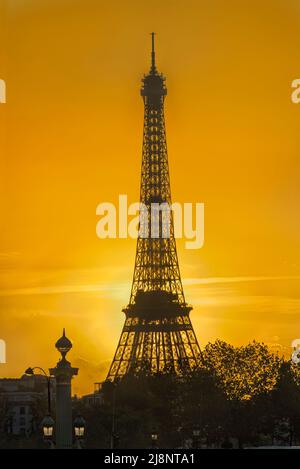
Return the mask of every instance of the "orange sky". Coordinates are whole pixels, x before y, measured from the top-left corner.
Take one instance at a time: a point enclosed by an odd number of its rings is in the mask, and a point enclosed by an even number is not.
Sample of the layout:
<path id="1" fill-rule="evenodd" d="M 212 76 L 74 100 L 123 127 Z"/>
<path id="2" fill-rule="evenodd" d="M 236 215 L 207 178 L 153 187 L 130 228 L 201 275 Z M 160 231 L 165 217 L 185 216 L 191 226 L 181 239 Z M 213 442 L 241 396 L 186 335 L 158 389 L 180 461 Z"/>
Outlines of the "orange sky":
<path id="1" fill-rule="evenodd" d="M 138 200 L 141 159 L 143 104 L 139 93 L 141 76 L 149 69 L 150 30 L 157 31 L 157 65 L 167 78 L 166 120 L 173 201 L 205 203 L 205 246 L 200 250 L 185 250 L 183 240 L 177 244 L 187 300 L 195 306 L 191 316 L 201 346 L 218 337 L 236 344 L 256 339 L 289 347 L 291 340 L 300 336 L 299 318 L 300 308 L 299 190 L 300 176 L 299 140 L 300 106 L 291 102 L 291 81 L 300 77 L 300 9 L 298 0 L 209 0 L 155 0 L 151 2 L 86 0 L 0 0 L 0 77 L 7 82 L 7 105 L 0 104 L 0 198 L 1 220 L 0 245 L 0 337 L 7 341 L 7 365 L 0 365 L 0 376 L 19 376 L 29 365 L 52 366 L 58 357 L 53 345 L 64 326 L 73 342 L 72 363 L 80 367 L 79 377 L 74 382 L 74 392 L 90 392 L 94 382 L 104 378 L 120 334 L 124 318 L 121 308 L 128 303 L 135 251 L 135 240 L 98 240 L 95 233 L 97 203 L 117 200 L 119 194 L 128 194 L 129 202 Z"/>

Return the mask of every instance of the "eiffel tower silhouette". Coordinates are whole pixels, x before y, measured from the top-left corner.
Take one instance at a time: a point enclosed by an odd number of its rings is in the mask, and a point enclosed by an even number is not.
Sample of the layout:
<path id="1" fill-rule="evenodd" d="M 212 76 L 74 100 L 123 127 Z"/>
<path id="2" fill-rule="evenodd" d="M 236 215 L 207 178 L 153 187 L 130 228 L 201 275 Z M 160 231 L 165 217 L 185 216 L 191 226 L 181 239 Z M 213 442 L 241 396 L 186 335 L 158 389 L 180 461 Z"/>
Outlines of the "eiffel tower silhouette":
<path id="1" fill-rule="evenodd" d="M 201 352 L 189 315 L 192 308 L 186 303 L 179 268 L 174 231 L 173 215 L 171 210 L 167 236 L 166 228 L 162 215 L 151 210 L 153 204 L 167 204 L 171 206 L 171 195 L 164 113 L 164 102 L 167 92 L 164 76 L 157 71 L 155 60 L 154 33 L 152 33 L 151 67 L 149 72 L 142 80 L 141 94 L 144 104 L 144 125 L 140 201 L 147 209 L 146 216 L 140 216 L 140 228 L 137 244 L 134 274 L 129 304 L 123 311 L 126 317 L 122 332 L 107 378 L 112 381 L 123 376 L 127 373 L 145 370 L 151 373 L 166 372 L 174 372 L 180 374 L 193 369 L 199 365 L 202 360 Z M 156 226 L 157 235 L 152 237 L 152 231 L 146 236 L 142 225 Z"/>

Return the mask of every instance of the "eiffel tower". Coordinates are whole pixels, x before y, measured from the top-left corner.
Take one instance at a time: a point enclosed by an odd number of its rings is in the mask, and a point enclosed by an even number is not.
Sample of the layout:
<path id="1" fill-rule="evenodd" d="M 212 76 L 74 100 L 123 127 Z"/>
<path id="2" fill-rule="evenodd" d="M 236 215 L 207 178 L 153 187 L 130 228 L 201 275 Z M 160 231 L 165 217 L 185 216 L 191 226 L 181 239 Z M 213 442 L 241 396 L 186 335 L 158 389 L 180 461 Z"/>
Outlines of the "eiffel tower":
<path id="1" fill-rule="evenodd" d="M 146 370 L 152 374 L 163 372 L 174 372 L 178 374 L 193 370 L 202 360 L 200 348 L 189 315 L 192 308 L 186 303 L 179 268 L 174 231 L 173 214 L 170 210 L 167 234 L 162 212 L 155 212 L 151 207 L 163 204 L 171 205 L 171 195 L 164 114 L 164 102 L 167 92 L 164 76 L 157 71 L 155 60 L 154 33 L 152 33 L 151 67 L 149 72 L 142 80 L 141 94 L 144 104 L 144 122 L 140 201 L 146 209 L 143 216 L 140 210 L 140 227 L 138 236 L 133 280 L 129 304 L 123 311 L 126 317 L 120 339 L 107 378 L 112 381 L 130 372 Z M 151 226 L 151 232 L 147 233 L 144 226 Z M 153 236 L 152 226 L 156 228 L 156 236 Z"/>

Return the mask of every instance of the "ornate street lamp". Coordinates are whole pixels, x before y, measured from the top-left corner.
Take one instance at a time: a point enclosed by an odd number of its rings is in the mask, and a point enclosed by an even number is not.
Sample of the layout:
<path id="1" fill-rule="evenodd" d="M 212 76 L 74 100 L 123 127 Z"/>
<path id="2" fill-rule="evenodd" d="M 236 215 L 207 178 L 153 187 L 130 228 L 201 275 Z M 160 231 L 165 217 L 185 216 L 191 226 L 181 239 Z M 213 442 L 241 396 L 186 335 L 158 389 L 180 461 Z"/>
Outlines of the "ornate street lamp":
<path id="1" fill-rule="evenodd" d="M 34 375 L 34 371 L 37 370 L 41 371 L 45 377 L 47 381 L 47 388 L 48 406 L 48 415 L 52 414 L 51 413 L 51 383 L 50 379 L 51 379 L 50 375 L 47 374 L 43 368 L 39 367 L 30 367 L 26 369 L 25 374 L 29 376 L 33 376 Z"/>
<path id="2" fill-rule="evenodd" d="M 84 439 L 85 435 L 86 423 L 83 417 L 79 415 L 75 418 L 73 425 L 74 428 L 75 442 L 77 449 L 82 449 L 83 447 Z"/>
<path id="3" fill-rule="evenodd" d="M 41 423 L 43 434 L 44 440 L 48 442 L 53 449 L 54 443 L 53 439 L 54 435 L 54 429 L 55 423 L 51 415 L 51 387 L 50 376 L 46 373 L 44 369 L 40 367 L 30 367 L 26 369 L 25 374 L 29 376 L 34 376 L 34 371 L 37 370 L 41 371 L 47 381 L 47 391 L 48 409 L 48 413 L 43 419 Z"/>
<path id="4" fill-rule="evenodd" d="M 157 432 L 156 431 L 152 431 L 151 436 L 151 447 L 154 448 L 158 448 L 158 436 L 159 436 Z"/>
<path id="5" fill-rule="evenodd" d="M 79 416 L 76 417 L 74 421 L 74 430 L 75 438 L 79 440 L 81 440 L 84 438 L 85 434 L 86 423 L 83 417 L 79 415 Z"/>
<path id="6" fill-rule="evenodd" d="M 54 421 L 50 415 L 46 415 L 48 416 L 45 416 L 41 423 L 43 432 L 44 439 L 48 441 L 52 441 L 54 434 Z"/>

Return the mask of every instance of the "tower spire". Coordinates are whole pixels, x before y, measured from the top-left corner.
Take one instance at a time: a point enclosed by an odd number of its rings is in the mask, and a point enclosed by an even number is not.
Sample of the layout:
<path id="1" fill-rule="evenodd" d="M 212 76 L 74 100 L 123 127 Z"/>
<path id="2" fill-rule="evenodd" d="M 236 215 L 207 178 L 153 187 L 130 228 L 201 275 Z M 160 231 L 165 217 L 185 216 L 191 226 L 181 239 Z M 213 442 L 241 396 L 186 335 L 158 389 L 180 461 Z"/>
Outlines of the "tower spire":
<path id="1" fill-rule="evenodd" d="M 151 73 L 154 74 L 156 73 L 155 56 L 155 39 L 154 41 L 155 34 L 153 31 L 151 34 L 152 40 L 152 44 L 151 61 Z"/>

